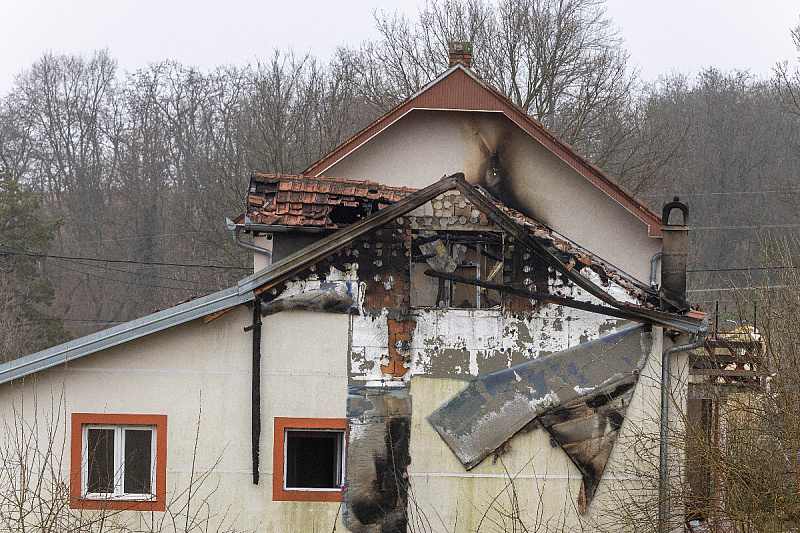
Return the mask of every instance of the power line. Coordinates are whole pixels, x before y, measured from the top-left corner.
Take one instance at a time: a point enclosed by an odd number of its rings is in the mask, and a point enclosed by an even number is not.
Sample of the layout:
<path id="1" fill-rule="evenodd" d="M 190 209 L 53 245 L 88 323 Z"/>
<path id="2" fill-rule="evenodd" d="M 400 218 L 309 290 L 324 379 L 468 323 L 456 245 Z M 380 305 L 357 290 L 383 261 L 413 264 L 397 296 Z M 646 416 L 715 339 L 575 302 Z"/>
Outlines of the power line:
<path id="1" fill-rule="evenodd" d="M 739 194 L 745 195 L 752 194 L 787 194 L 800 193 L 800 189 L 791 189 L 787 190 L 771 190 L 749 191 L 732 191 L 710 192 L 701 192 L 691 193 L 687 192 L 674 194 L 650 193 L 643 193 L 637 194 L 637 196 L 648 197 L 664 197 L 664 198 L 677 196 L 681 197 L 692 196 L 721 196 Z"/>
<path id="2" fill-rule="evenodd" d="M 117 279 L 81 270 L 70 268 L 64 265 L 54 263 L 53 266 L 76 273 L 116 282 L 134 285 L 150 287 L 184 291 L 193 290 L 186 287 L 180 287 L 160 285 L 131 281 Z"/>
<path id="3" fill-rule="evenodd" d="M 237 270 L 250 270 L 250 267 L 241 267 L 225 265 L 194 264 L 186 263 L 152 262 L 129 260 L 120 260 L 82 257 L 54 255 L 52 254 L 45 254 L 22 251 L 16 251 L 10 248 L 6 245 L 0 244 L 0 247 L 9 250 L 3 253 L 33 257 L 49 258 L 80 261 L 89 261 L 111 263 L 134 264 L 142 265 L 161 266 L 189 267 L 200 268 L 230 269 Z"/>
<path id="4" fill-rule="evenodd" d="M 691 289 L 687 290 L 687 293 L 714 292 L 730 291 L 747 290 L 768 289 L 789 288 L 795 288 L 795 285 L 772 285 L 768 286 L 737 287 L 714 288 L 700 289 Z"/>
<path id="5" fill-rule="evenodd" d="M 800 266 L 786 265 L 782 265 L 778 266 L 752 267 L 730 268 L 722 268 L 700 269 L 688 269 L 686 273 L 722 272 L 733 272 L 757 270 L 770 270 L 789 269 L 793 269 L 800 268 Z"/>
<path id="6" fill-rule="evenodd" d="M 690 231 L 724 230 L 745 229 L 758 229 L 781 228 L 796 228 L 800 227 L 800 224 L 773 224 L 771 225 L 752 225 L 730 226 L 712 226 L 690 227 Z"/>
<path id="7" fill-rule="evenodd" d="M 85 319 L 75 319 L 67 318 L 51 317 L 46 318 L 41 318 L 37 320 L 55 322 L 59 321 L 76 323 L 89 323 L 110 324 L 114 324 L 125 323 L 125 321 L 117 320 L 107 320 Z"/>
<path id="8" fill-rule="evenodd" d="M 165 276 L 161 276 L 156 274 L 150 274 L 106 266 L 98 265 L 93 265 L 81 262 L 82 261 L 64 259 L 64 260 L 77 265 L 92 268 L 100 268 L 106 271 L 111 271 L 129 274 L 136 276 L 142 276 L 150 278 L 163 279 L 163 280 L 202 285 L 216 288 L 220 288 L 222 286 L 217 283 L 211 283 L 193 280 L 183 280 Z"/>
<path id="9" fill-rule="evenodd" d="M 138 240 L 157 237 L 174 236 L 195 234 L 200 232 L 199 230 L 197 231 L 180 232 L 156 234 L 133 237 L 127 237 L 104 239 L 89 241 L 80 241 L 70 242 L 69 245 L 84 244 L 93 244 L 109 242 L 116 242 Z"/>

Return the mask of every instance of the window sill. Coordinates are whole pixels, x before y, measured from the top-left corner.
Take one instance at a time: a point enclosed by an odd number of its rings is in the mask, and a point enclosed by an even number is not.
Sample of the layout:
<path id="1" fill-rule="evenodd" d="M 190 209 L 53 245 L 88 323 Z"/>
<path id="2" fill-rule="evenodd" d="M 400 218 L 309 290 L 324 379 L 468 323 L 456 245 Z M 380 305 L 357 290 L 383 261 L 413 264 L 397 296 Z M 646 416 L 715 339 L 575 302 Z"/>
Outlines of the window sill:
<path id="1" fill-rule="evenodd" d="M 70 500 L 70 508 L 75 509 L 109 510 L 120 511 L 124 510 L 139 511 L 166 511 L 166 506 L 163 499 L 140 500 L 122 499 L 99 499 L 79 498 Z"/>

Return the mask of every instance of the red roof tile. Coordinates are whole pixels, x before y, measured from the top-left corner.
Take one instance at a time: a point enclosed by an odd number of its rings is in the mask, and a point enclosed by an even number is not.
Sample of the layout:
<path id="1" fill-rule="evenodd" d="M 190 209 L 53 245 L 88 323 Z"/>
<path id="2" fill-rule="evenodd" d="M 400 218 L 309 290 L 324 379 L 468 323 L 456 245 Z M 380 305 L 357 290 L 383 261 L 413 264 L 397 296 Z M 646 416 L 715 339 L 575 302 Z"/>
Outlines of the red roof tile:
<path id="1" fill-rule="evenodd" d="M 410 194 L 417 190 L 404 187 L 391 187 L 374 182 L 353 180 L 342 178 L 299 176 L 289 176 L 277 174 L 255 174 L 251 179 L 248 197 L 247 217 L 254 223 L 259 224 L 285 226 L 335 228 L 342 227 Z"/>

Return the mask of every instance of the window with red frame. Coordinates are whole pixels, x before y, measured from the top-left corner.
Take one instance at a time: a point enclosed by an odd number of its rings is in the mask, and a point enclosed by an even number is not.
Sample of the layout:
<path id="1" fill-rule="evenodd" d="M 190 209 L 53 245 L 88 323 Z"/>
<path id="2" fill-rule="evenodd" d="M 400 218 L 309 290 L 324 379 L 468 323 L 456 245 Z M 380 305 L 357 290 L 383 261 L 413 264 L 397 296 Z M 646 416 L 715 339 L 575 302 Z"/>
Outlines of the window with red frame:
<path id="1" fill-rule="evenodd" d="M 320 501 L 335 502 L 340 501 L 344 477 L 347 419 L 297 418 L 275 417 L 273 467 L 273 501 Z"/>
<path id="2" fill-rule="evenodd" d="M 101 508 L 123 510 L 165 510 L 164 500 L 166 467 L 166 415 L 134 415 L 74 413 L 72 417 L 71 484 L 71 507 L 76 508 Z"/>

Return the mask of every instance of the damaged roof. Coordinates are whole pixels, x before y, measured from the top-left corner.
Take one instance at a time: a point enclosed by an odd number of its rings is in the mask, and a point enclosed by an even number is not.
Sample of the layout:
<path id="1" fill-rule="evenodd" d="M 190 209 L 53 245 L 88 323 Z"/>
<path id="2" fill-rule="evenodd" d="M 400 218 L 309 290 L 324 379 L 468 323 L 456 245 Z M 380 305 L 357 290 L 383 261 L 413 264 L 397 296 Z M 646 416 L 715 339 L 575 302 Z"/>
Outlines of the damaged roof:
<path id="1" fill-rule="evenodd" d="M 339 229 L 357 221 L 388 205 L 417 192 L 417 189 L 389 186 L 375 182 L 342 178 L 271 174 L 254 174 L 251 178 L 248 194 L 248 207 L 245 215 L 252 223 L 274 226 L 313 227 L 329 229 Z M 603 286 L 608 287 L 611 282 L 621 287 L 632 300 L 644 303 L 648 297 L 648 288 L 615 267 L 534 219 L 504 204 L 479 185 L 475 188 L 505 214 L 536 237 L 546 243 L 554 252 L 562 254 L 568 268 L 575 268 L 579 271 L 586 267 L 594 271 Z M 240 223 L 244 218 L 240 216 L 236 220 Z"/>
<path id="2" fill-rule="evenodd" d="M 594 273 L 587 273 L 591 277 L 596 278 L 600 285 L 608 289 L 614 283 L 627 294 L 617 294 L 617 299 L 634 301 L 640 304 L 645 304 L 652 293 L 648 287 L 606 261 L 553 230 L 544 224 L 502 203 L 482 187 L 475 187 L 479 192 L 489 200 L 501 211 L 517 224 L 528 231 L 535 238 L 541 241 L 553 252 L 559 255 L 569 270 L 575 269 L 580 272 L 587 267 Z"/>
<path id="3" fill-rule="evenodd" d="M 254 174 L 251 178 L 248 194 L 247 211 L 246 216 L 252 223 L 275 226 L 313 227 L 334 229 L 343 227 L 417 191 L 404 187 L 393 187 L 374 182 L 321 176 L 299 176 L 275 174 Z"/>
<path id="4" fill-rule="evenodd" d="M 462 174 L 455 174 L 416 192 L 409 191 L 407 196 L 331 234 L 258 272 L 239 281 L 236 286 L 94 334 L 0 365 L 0 384 L 37 372 L 195 319 L 220 313 L 253 300 L 256 294 L 292 276 L 314 262 L 345 247 L 360 237 L 381 227 L 421 206 L 447 191 L 458 190 L 493 223 L 511 235 L 564 277 L 585 290 L 606 305 L 586 304 L 581 308 L 591 307 L 591 311 L 636 321 L 656 324 L 693 333 L 705 330 L 706 326 L 698 317 L 658 310 L 650 306 L 634 305 L 620 300 L 608 292 L 594 280 L 586 277 L 585 269 L 578 269 L 554 248 L 548 240 L 537 236 L 525 225 L 533 222 L 520 219 L 507 209 L 502 209 L 491 199 L 466 181 Z M 574 306 L 578 303 L 573 298 L 553 296 L 548 300 L 559 305 Z M 518 291 L 530 299 L 538 296 L 528 291 Z"/>
<path id="5" fill-rule="evenodd" d="M 454 174 L 435 183 L 346 227 L 287 257 L 267 268 L 239 282 L 239 293 L 262 290 L 294 275 L 313 261 L 343 248 L 361 236 L 405 215 L 441 194 L 450 190 L 457 190 L 492 222 L 515 238 L 568 280 L 599 300 L 601 305 L 578 301 L 569 296 L 553 297 L 547 296 L 547 301 L 572 307 L 578 306 L 599 313 L 647 323 L 653 323 L 694 333 L 702 329 L 701 319 L 677 313 L 660 311 L 651 302 L 622 300 L 617 295 L 609 292 L 602 279 L 597 280 L 587 269 L 574 267 L 567 256 L 552 246 L 550 242 L 535 235 L 507 212 L 496 205 L 495 201 L 465 180 L 463 174 Z M 523 291 L 526 298 L 537 298 L 544 295 Z M 512 289 L 502 286 L 497 290 Z"/>

